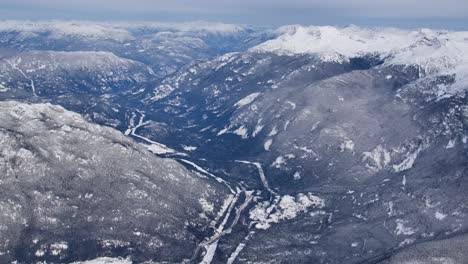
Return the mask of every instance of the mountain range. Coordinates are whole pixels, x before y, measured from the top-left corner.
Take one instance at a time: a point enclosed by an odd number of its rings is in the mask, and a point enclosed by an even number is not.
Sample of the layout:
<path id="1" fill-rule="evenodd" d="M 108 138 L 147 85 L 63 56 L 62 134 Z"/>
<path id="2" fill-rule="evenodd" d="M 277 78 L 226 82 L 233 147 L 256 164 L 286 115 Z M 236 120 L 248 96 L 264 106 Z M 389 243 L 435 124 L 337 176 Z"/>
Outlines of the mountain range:
<path id="1" fill-rule="evenodd" d="M 5 189 L 0 220 L 0 261 L 67 263 L 91 260 L 142 263 L 464 263 L 468 260 L 465 253 L 468 205 L 465 193 L 468 168 L 468 32 L 384 28 L 289 26 L 273 29 L 242 25 L 213 24 L 202 22 L 177 24 L 151 23 L 129 23 L 4 21 L 0 23 L 0 127 L 2 150 L 0 168 L 4 173 L 0 187 Z"/>

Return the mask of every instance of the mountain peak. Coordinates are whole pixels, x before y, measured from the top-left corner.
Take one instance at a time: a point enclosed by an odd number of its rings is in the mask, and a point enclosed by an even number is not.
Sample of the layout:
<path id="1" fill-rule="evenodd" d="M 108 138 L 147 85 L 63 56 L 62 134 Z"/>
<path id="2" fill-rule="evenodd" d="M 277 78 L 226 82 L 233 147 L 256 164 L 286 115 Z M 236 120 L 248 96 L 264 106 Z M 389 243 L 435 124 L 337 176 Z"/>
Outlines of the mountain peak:
<path id="1" fill-rule="evenodd" d="M 271 52 L 283 55 L 316 54 L 324 61 L 342 63 L 352 58 L 361 57 L 368 55 L 377 56 L 385 60 L 385 64 L 396 65 L 411 65 L 419 67 L 422 75 L 441 74 L 456 75 L 458 80 L 468 78 L 465 70 L 468 66 L 468 51 L 468 32 L 438 31 L 429 29 L 409 30 L 390 28 L 364 28 L 356 26 L 350 26 L 342 28 L 329 26 L 311 26 L 307 27 L 296 25 L 280 27 L 277 31 L 280 36 L 252 48 L 252 52 Z"/>

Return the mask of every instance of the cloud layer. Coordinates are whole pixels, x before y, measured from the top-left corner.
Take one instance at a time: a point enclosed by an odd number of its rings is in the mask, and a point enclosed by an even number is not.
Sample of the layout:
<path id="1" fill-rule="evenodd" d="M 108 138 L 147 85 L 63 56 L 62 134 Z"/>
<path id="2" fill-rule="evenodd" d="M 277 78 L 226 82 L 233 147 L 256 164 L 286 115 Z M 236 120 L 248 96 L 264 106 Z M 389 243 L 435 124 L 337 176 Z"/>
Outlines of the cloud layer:
<path id="1" fill-rule="evenodd" d="M 419 21 L 424 27 L 424 21 L 468 21 L 468 1 L 460 0 L 323 0 L 172 0 L 32 0 L 0 0 L 0 15 L 9 18 L 46 18 L 103 19 L 156 20 L 160 19 L 165 20 L 188 20 L 199 19 L 223 21 L 227 22 L 265 24 L 315 23 L 319 22 L 339 24 L 363 21 L 389 21 Z"/>

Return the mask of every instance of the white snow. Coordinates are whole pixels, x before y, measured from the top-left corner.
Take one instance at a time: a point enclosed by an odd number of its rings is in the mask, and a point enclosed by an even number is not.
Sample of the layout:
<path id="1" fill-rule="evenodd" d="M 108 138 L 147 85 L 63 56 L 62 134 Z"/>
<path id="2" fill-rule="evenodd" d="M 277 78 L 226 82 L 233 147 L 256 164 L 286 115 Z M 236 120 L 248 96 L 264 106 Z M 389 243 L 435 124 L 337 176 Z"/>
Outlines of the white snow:
<path id="1" fill-rule="evenodd" d="M 76 37 L 94 39 L 110 39 L 122 42 L 133 40 L 135 37 L 131 34 L 132 29 L 145 27 L 147 29 L 157 30 L 163 32 L 173 31 L 174 32 L 193 32 L 223 34 L 231 34 L 241 32 L 247 29 L 247 27 L 239 25 L 198 21 L 182 23 L 135 22 L 128 23 L 122 22 L 115 22 L 111 23 L 107 22 L 85 21 L 62 21 L 58 20 L 46 21 L 20 21 L 11 20 L 0 22 L 0 31 L 7 32 L 15 31 L 20 32 L 20 37 L 25 38 L 38 36 L 39 34 L 50 33 L 50 38 L 54 39 L 68 37 Z M 129 43 L 124 44 L 129 46 Z"/>
<path id="2" fill-rule="evenodd" d="M 441 74 L 456 75 L 456 82 L 447 89 L 446 96 L 451 96 L 467 90 L 463 80 L 468 81 L 468 31 L 459 32 L 449 31 L 439 31 L 427 29 L 407 30 L 388 28 L 366 28 L 351 26 L 342 28 L 327 26 L 314 26 L 306 27 L 298 25 L 280 27 L 277 31 L 278 37 L 251 48 L 251 52 L 273 52 L 283 55 L 306 54 L 316 54 L 324 61 L 342 63 L 347 62 L 351 58 L 366 55 L 375 55 L 385 59 L 385 65 L 413 65 L 418 66 L 422 75 Z M 390 79 L 394 77 L 387 74 L 386 79 Z"/>
<path id="3" fill-rule="evenodd" d="M 265 189 L 272 194 L 276 195 L 277 193 L 270 187 L 267 179 L 263 169 L 260 163 L 258 162 L 253 162 L 238 160 L 236 160 L 236 162 L 253 165 L 257 168 L 259 175 L 260 178 Z"/>
<path id="4" fill-rule="evenodd" d="M 301 179 L 301 175 L 300 172 L 296 171 L 293 176 L 294 180 L 300 180 Z"/>
<path id="5" fill-rule="evenodd" d="M 412 235 L 416 233 L 417 231 L 418 230 L 411 227 L 406 226 L 408 223 L 408 221 L 400 219 L 397 219 L 396 222 L 397 225 L 395 229 L 395 234 L 398 235 Z"/>
<path id="6" fill-rule="evenodd" d="M 246 28 L 244 26 L 240 25 L 221 23 L 210 22 L 202 21 L 194 21 L 192 22 L 175 23 L 161 22 L 145 22 L 119 23 L 112 23 L 115 25 L 119 25 L 123 27 L 143 27 L 156 29 L 161 30 L 167 30 L 185 32 L 205 32 L 223 34 L 228 34 L 237 33 L 245 30 Z"/>
<path id="7" fill-rule="evenodd" d="M 267 151 L 269 151 L 271 146 L 273 142 L 273 141 L 272 139 L 268 139 L 264 144 L 264 149 Z"/>
<path id="8" fill-rule="evenodd" d="M 224 231 L 224 227 L 226 224 L 239 197 L 239 192 L 231 201 L 230 205 L 229 206 L 225 212 L 225 216 L 221 222 L 216 230 L 215 235 L 206 242 L 205 242 L 203 246 L 205 247 L 206 251 L 202 261 L 200 262 L 203 264 L 208 264 L 212 262 L 215 253 L 218 245 L 218 238 L 222 233 Z"/>
<path id="9" fill-rule="evenodd" d="M 36 95 L 37 97 L 35 84 L 33 79 L 32 79 L 27 75 L 26 75 L 24 71 L 19 67 L 18 66 L 21 62 L 21 57 L 17 58 L 14 61 L 10 60 L 5 60 L 11 67 L 19 72 L 22 76 L 30 81 L 30 84 L 32 92 L 35 97 Z"/>
<path id="10" fill-rule="evenodd" d="M 60 243 L 55 243 L 50 245 L 50 250 L 51 254 L 57 256 L 59 255 L 68 249 L 68 244 L 65 242 L 58 242 Z"/>
<path id="11" fill-rule="evenodd" d="M 233 105 L 238 108 L 239 108 L 252 103 L 261 93 L 256 92 L 258 93 L 253 93 L 245 97 L 240 100 L 235 104 Z"/>
<path id="12" fill-rule="evenodd" d="M 275 126 L 274 126 L 268 135 L 269 136 L 271 137 L 277 135 L 278 133 L 277 127 Z"/>
<path id="13" fill-rule="evenodd" d="M 154 93 L 150 100 L 155 101 L 161 100 L 162 99 L 170 95 L 176 88 L 175 88 L 170 85 L 166 84 L 162 84 L 154 89 Z"/>
<path id="14" fill-rule="evenodd" d="M 296 103 L 293 102 L 288 100 L 287 102 L 286 100 L 286 104 L 290 105 L 293 111 L 294 110 L 295 110 L 297 106 L 296 107 Z"/>
<path id="15" fill-rule="evenodd" d="M 420 145 L 416 151 L 412 153 L 407 154 L 407 156 L 400 164 L 394 165 L 393 166 L 394 171 L 397 172 L 401 172 L 412 168 L 420 152 L 422 151 L 423 147 Z"/>
<path id="16" fill-rule="evenodd" d="M 218 132 L 217 135 L 218 136 L 225 134 L 228 132 L 229 128 L 224 128 Z"/>
<path id="17" fill-rule="evenodd" d="M 324 200 L 310 193 L 306 194 L 300 193 L 295 196 L 287 195 L 281 196 L 277 196 L 272 204 L 269 202 L 258 203 L 250 212 L 249 217 L 256 223 L 255 227 L 258 229 L 267 229 L 274 223 L 278 223 L 281 221 L 293 219 L 300 215 L 302 213 L 306 213 L 311 208 L 323 208 L 325 204 Z"/>
<path id="18" fill-rule="evenodd" d="M 46 251 L 42 249 L 38 249 L 37 251 L 36 249 L 35 256 L 40 257 L 44 256 L 46 252 Z"/>
<path id="19" fill-rule="evenodd" d="M 198 148 L 194 146 L 190 146 L 184 145 L 182 146 L 185 151 L 194 151 Z"/>
<path id="20" fill-rule="evenodd" d="M 355 145 L 353 141 L 351 140 L 345 140 L 340 146 L 341 153 L 342 152 L 346 150 L 351 151 L 351 152 L 354 151 L 354 147 Z"/>
<path id="21" fill-rule="evenodd" d="M 446 149 L 449 149 L 455 147 L 456 143 L 456 139 L 452 139 L 450 140 L 449 141 L 447 145 L 446 144 Z"/>
<path id="22" fill-rule="evenodd" d="M 71 264 L 130 264 L 133 262 L 129 259 L 117 258 L 101 257 L 103 258 L 99 258 L 92 260 L 90 260 L 82 262 L 74 262 Z"/>
<path id="23" fill-rule="evenodd" d="M 355 57 L 368 53 L 385 52 L 389 52 L 399 47 L 406 47 L 412 44 L 417 39 L 421 38 L 419 31 L 409 32 L 402 30 L 393 29 L 373 30 L 352 26 L 344 28 L 339 28 L 328 26 L 317 26 L 305 27 L 297 25 L 280 27 L 278 30 L 282 35 L 275 39 L 268 41 L 257 46 L 252 49 L 254 51 L 266 51 L 275 52 L 286 55 L 295 54 L 316 53 L 320 55 L 323 60 L 342 62 L 348 58 Z"/>
<path id="24" fill-rule="evenodd" d="M 151 141 L 151 145 L 147 145 L 147 149 L 151 152 L 158 155 L 175 153 L 175 151 L 169 148 L 164 145 L 153 141 L 152 143 Z M 135 136 L 138 137 L 140 136 Z"/>
<path id="25" fill-rule="evenodd" d="M 262 125 L 257 125 L 255 128 L 254 132 L 252 133 L 252 137 L 254 137 L 259 133 L 262 131 L 264 126 Z"/>
<path id="26" fill-rule="evenodd" d="M 145 115 L 143 112 L 137 111 L 140 116 L 140 118 L 138 122 L 139 123 L 135 125 L 135 123 L 136 113 L 132 113 L 132 119 L 131 117 L 129 124 L 129 128 L 123 133 L 127 136 L 132 136 L 140 139 L 150 144 L 146 145 L 147 149 L 151 152 L 155 154 L 161 155 L 164 154 L 175 154 L 183 156 L 187 156 L 188 155 L 184 153 L 180 153 L 172 149 L 161 143 L 152 140 L 142 136 L 136 133 L 137 129 L 142 127 L 148 124 L 148 122 L 144 122 Z"/>
<path id="27" fill-rule="evenodd" d="M 288 128 L 291 122 L 290 120 L 287 120 L 284 125 L 283 129 L 285 132 Z"/>
<path id="28" fill-rule="evenodd" d="M 77 21 L 2 21 L 0 24 L 0 31 L 20 31 L 22 37 L 33 37 L 39 35 L 39 34 L 50 33 L 50 38 L 54 39 L 68 37 L 77 37 L 95 39 L 111 39 L 121 41 L 131 40 L 133 39 L 130 33 L 124 29 L 104 23 Z"/>
<path id="29" fill-rule="evenodd" d="M 203 206 L 202 207 L 205 212 L 212 213 L 214 210 L 214 205 L 208 201 L 207 202 L 206 198 L 202 197 L 199 199 L 199 203 Z"/>
<path id="30" fill-rule="evenodd" d="M 446 214 L 442 213 L 439 211 L 438 210 L 435 214 L 436 219 L 440 220 L 444 220 L 447 216 Z"/>
<path id="31" fill-rule="evenodd" d="M 403 247 L 414 243 L 415 241 L 416 240 L 412 238 L 410 239 L 411 238 L 408 238 L 404 239 L 400 244 L 399 242 L 399 247 Z M 449 263 L 445 263 L 443 262 L 441 263 L 447 264 Z M 415 263 L 418 264 L 420 263 Z M 413 264 L 412 262 L 411 264 Z"/>
<path id="32" fill-rule="evenodd" d="M 247 129 L 243 126 L 242 126 L 232 132 L 235 134 L 241 136 L 242 139 L 247 139 L 248 137 L 248 133 Z"/>
<path id="33" fill-rule="evenodd" d="M 253 191 L 242 191 L 242 192 L 238 189 L 239 192 L 232 198 L 227 210 L 222 212 L 221 215 L 225 215 L 225 216 L 216 229 L 214 235 L 201 243 L 200 243 L 199 247 L 204 247 L 206 251 L 201 262 L 203 264 L 207 264 L 211 263 L 213 259 L 217 249 L 219 239 L 223 236 L 232 232 L 233 227 L 237 224 L 240 219 L 242 211 L 247 208 L 253 197 L 252 198 Z M 243 203 L 236 207 L 237 202 L 241 194 L 241 193 L 245 193 L 245 199 Z M 231 224 L 225 227 L 233 212 L 235 216 Z"/>
<path id="34" fill-rule="evenodd" d="M 242 243 L 238 244 L 238 245 L 235 250 L 228 259 L 226 263 L 227 264 L 233 264 L 237 257 L 244 248 L 246 245 L 245 243 Z"/>
<path id="35" fill-rule="evenodd" d="M 275 160 L 271 165 L 272 166 L 279 169 L 282 165 L 286 164 L 286 161 L 283 156 L 278 156 Z"/>
<path id="36" fill-rule="evenodd" d="M 366 166 L 374 170 L 378 170 L 382 169 L 386 166 L 391 162 L 391 157 L 390 152 L 380 145 L 376 146 L 372 151 L 363 152 L 363 157 L 362 161 L 366 163 L 367 161 Z M 354 144 L 352 144 L 352 145 L 354 149 Z"/>
<path id="37" fill-rule="evenodd" d="M 210 177 L 216 180 L 217 182 L 222 183 L 232 192 L 230 193 L 235 193 L 235 191 L 231 188 L 230 184 L 221 178 L 214 175 L 193 162 L 183 159 L 179 159 L 180 161 L 190 165 L 196 169 L 197 171 Z"/>
<path id="38" fill-rule="evenodd" d="M 10 89 L 1 84 L 0 85 L 0 92 L 7 92 L 9 89 L 10 91 Z"/>

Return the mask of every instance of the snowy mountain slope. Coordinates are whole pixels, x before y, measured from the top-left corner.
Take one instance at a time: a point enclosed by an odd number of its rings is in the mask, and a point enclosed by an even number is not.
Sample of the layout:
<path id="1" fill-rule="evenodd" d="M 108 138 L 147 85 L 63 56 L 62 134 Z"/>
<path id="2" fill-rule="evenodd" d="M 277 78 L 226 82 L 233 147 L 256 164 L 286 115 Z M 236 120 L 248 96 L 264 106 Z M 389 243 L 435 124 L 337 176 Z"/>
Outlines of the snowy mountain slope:
<path id="1" fill-rule="evenodd" d="M 35 95 L 59 95 L 72 91 L 76 93 L 95 93 L 99 94 L 125 90 L 130 90 L 147 82 L 153 81 L 156 77 L 152 70 L 142 63 L 121 58 L 109 52 L 67 52 L 45 51 L 31 51 L 18 53 L 0 58 L 0 81 L 4 87 L 13 87 L 22 89 L 31 92 Z"/>
<path id="2" fill-rule="evenodd" d="M 454 98 L 428 102 L 420 99 L 420 93 L 397 98 L 393 83 L 387 81 L 385 72 L 379 73 L 375 69 L 344 74 L 325 80 L 288 95 L 292 88 L 280 87 L 284 93 L 265 94 L 251 105 L 258 111 L 244 111 L 235 115 L 235 128 L 242 126 L 249 132 L 254 130 L 260 118 L 263 132 L 257 134 L 265 144 L 256 147 L 265 148 L 265 152 L 249 159 L 260 159 L 270 185 L 279 192 L 318 191 L 328 202 L 321 215 L 303 215 L 300 221 L 273 226 L 271 230 L 252 237 L 238 258 L 261 262 L 275 257 L 275 263 L 280 263 L 293 254 L 295 263 L 313 263 L 326 260 L 332 263 L 343 263 L 379 259 L 393 250 L 421 241 L 442 239 L 449 235 L 463 234 L 465 229 L 464 193 L 460 188 L 466 184 L 462 175 L 466 175 L 468 133 L 466 108 L 468 103 L 466 99 Z M 401 80 L 402 76 L 392 72 L 394 78 Z M 279 233 L 282 241 L 275 240 Z M 269 254 L 263 253 L 267 247 Z"/>
<path id="3" fill-rule="evenodd" d="M 391 168 L 392 157 L 397 166 L 405 153 L 398 153 L 405 142 L 417 141 L 423 132 L 410 117 L 418 112 L 417 108 L 432 104 L 428 101 L 438 98 L 436 91 L 427 91 L 427 87 L 438 86 L 437 80 L 427 83 L 420 80 L 417 68 L 382 65 L 378 66 L 367 65 L 367 69 L 350 64 L 315 61 L 308 55 L 302 58 L 308 63 L 301 66 L 299 56 L 292 57 L 293 65 L 287 62 L 288 57 L 276 57 L 276 62 L 271 64 L 271 54 L 231 54 L 227 63 L 216 61 L 191 66 L 177 75 L 166 79 L 164 84 L 158 87 L 155 95 L 161 95 L 160 90 L 170 87 L 167 97 L 153 95 L 153 107 L 159 111 L 153 118 L 168 116 L 164 121 L 209 139 L 209 144 L 203 143 L 194 151 L 222 159 L 215 154 L 225 152 L 224 159 L 244 159 L 252 155 L 254 159 L 260 157 L 266 158 L 270 179 L 278 169 L 278 181 L 295 190 L 306 181 L 317 182 L 314 178 L 305 179 L 299 176 L 323 166 L 325 174 L 333 175 L 339 166 L 328 166 L 328 159 L 336 156 L 345 158 L 348 153 L 360 152 L 352 163 L 348 157 L 348 166 L 355 167 L 353 173 L 348 173 L 347 177 L 371 175 L 385 167 Z M 392 134 L 390 149 L 395 148 L 393 152 L 380 146 L 384 134 Z M 439 78 L 440 84 L 450 84 L 450 78 Z M 463 139 L 463 130 L 452 131 Z M 285 172 L 290 180 L 297 178 L 299 180 L 286 183 Z M 320 158 L 317 152 L 328 153 L 325 158 Z M 257 58 L 261 58 L 269 62 L 262 65 Z M 463 109 L 457 106 L 456 113 L 461 114 Z M 392 132 L 388 131 L 388 124 L 392 124 Z M 330 75 L 318 75 L 322 71 Z M 342 171 L 350 172 L 347 166 Z"/>
<path id="4" fill-rule="evenodd" d="M 210 182 L 191 172 L 172 160 L 157 158 L 142 147 L 115 130 L 88 123 L 79 115 L 49 104 L 25 104 L 11 101 L 0 103 L 0 161 L 2 198 L 0 204 L 1 262 L 10 262 L 14 260 L 24 263 L 43 261 L 58 263 L 87 259 L 100 256 L 120 256 L 139 251 L 138 257 L 134 261 L 150 260 L 179 262 L 183 259 L 190 259 L 195 248 L 197 239 L 202 239 L 204 233 L 210 233 L 211 221 L 215 221 L 227 195 L 226 188 L 215 182 Z"/>
<path id="5" fill-rule="evenodd" d="M 316 27 L 305 27 L 299 25 L 295 26 L 287 26 L 277 29 L 281 34 L 279 37 L 265 42 L 251 49 L 253 51 L 264 51 L 285 54 L 323 53 L 325 60 L 330 59 L 331 61 L 334 57 L 326 58 L 327 55 L 335 55 L 338 59 L 340 54 L 348 58 L 361 56 L 367 54 L 378 53 L 376 54 L 388 53 L 394 50 L 402 47 L 406 47 L 414 43 L 416 39 L 421 39 L 425 35 L 421 32 L 408 32 L 403 30 L 393 29 L 373 30 L 353 26 L 344 28 L 338 28 L 330 26 Z"/>
<path id="6" fill-rule="evenodd" d="M 438 241 L 431 241 L 410 247 L 407 249 L 397 252 L 395 255 L 390 257 L 382 262 L 384 264 L 409 263 L 464 263 L 468 257 L 464 248 L 467 243 L 466 235 L 460 235 Z"/>
<path id="7" fill-rule="evenodd" d="M 163 123 L 170 132 L 160 135 L 147 126 L 144 134 L 176 148 L 185 145 L 195 146 L 190 155 L 229 181 L 240 181 L 264 192 L 285 195 L 308 192 L 318 193 L 327 203 L 320 212 L 300 213 L 296 219 L 271 225 L 265 232 L 254 227 L 254 236 L 244 231 L 245 241 L 236 258 L 240 262 L 264 262 L 283 263 L 292 259 L 294 263 L 328 262 L 332 263 L 377 262 L 394 251 L 425 241 L 434 241 L 465 232 L 464 194 L 458 186 L 465 184 L 461 177 L 466 173 L 466 150 L 468 141 L 466 83 L 453 72 L 462 61 L 430 67 L 428 61 L 439 58 L 436 53 L 426 61 L 417 51 L 409 63 L 395 60 L 409 50 L 424 50 L 427 43 L 421 41 L 412 46 L 410 35 L 409 48 L 400 50 L 382 49 L 386 51 L 339 54 L 340 61 L 325 59 L 322 52 L 290 53 L 273 52 L 255 49 L 245 52 L 228 54 L 211 60 L 199 61 L 185 67 L 175 74 L 160 81 L 153 91 L 149 90 L 145 101 L 148 118 Z M 228 236 L 219 246 L 230 250 L 218 254 L 216 260 L 222 261 L 242 234 Z M 265 219 L 270 203 L 251 209 L 252 219 Z M 443 56 L 452 57 L 443 47 L 434 46 Z M 406 33 L 392 33 L 403 38 Z"/>
<path id="8" fill-rule="evenodd" d="M 367 55 L 379 56 L 387 65 L 404 65 L 419 66 L 422 75 L 443 74 L 453 74 L 462 82 L 466 82 L 467 78 L 468 56 L 468 32 L 437 31 L 426 29 L 411 31 L 396 29 L 370 29 L 353 26 L 344 28 L 328 27 L 315 27 L 287 26 L 277 30 L 283 34 L 276 38 L 265 42 L 251 49 L 253 51 L 266 52 L 273 52 L 281 54 L 302 54 L 309 53 L 318 54 L 324 60 L 341 62 L 350 58 L 361 57 Z M 457 86 L 453 92 L 456 93 L 461 88 Z"/>
<path id="9" fill-rule="evenodd" d="M 270 133 L 276 120 L 271 112 L 267 114 L 268 118 L 263 120 L 261 115 L 257 115 L 262 109 L 255 108 L 255 102 L 260 100 L 268 93 L 274 93 L 283 82 L 298 89 L 304 85 L 326 79 L 338 74 L 369 67 L 367 64 L 374 65 L 373 61 L 365 62 L 356 60 L 348 64 L 338 64 L 321 61 L 313 55 L 299 56 L 280 56 L 270 53 L 240 53 L 226 55 L 216 59 L 192 64 L 186 67 L 177 74 L 164 79 L 146 99 L 148 107 L 153 110 L 149 112 L 148 116 L 177 128 L 181 128 L 185 131 L 210 140 L 209 144 L 201 143 L 193 154 L 210 155 L 210 159 L 233 160 L 233 155 L 239 158 L 249 156 L 251 152 L 264 152 L 263 143 L 257 135 Z M 176 142 L 186 145 L 197 143 L 191 136 L 181 138 L 187 142 Z M 236 113 L 252 113 L 252 120 L 248 120 L 246 116 Z M 284 103 L 285 109 L 294 108 L 293 104 Z M 244 138 L 233 146 L 230 141 Z M 159 140 L 163 140 L 163 135 L 159 135 Z M 216 154 L 218 152 L 225 153 L 221 156 Z M 290 94 L 295 93 L 291 87 Z M 167 139 L 173 141 L 174 137 Z"/>

